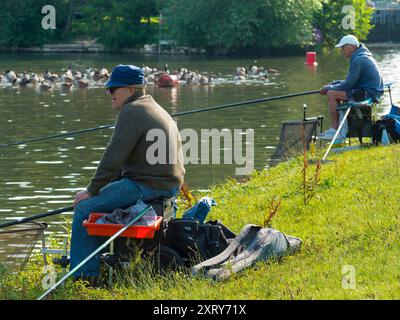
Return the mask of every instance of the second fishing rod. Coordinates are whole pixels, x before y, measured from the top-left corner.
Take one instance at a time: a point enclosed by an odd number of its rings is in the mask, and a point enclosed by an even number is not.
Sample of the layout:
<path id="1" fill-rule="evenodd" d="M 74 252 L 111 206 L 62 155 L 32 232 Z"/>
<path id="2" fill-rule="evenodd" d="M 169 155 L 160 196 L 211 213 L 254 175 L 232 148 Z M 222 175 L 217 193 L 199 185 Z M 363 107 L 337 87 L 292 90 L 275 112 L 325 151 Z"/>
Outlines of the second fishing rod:
<path id="1" fill-rule="evenodd" d="M 303 96 L 307 95 L 316 94 L 320 92 L 318 89 L 313 91 L 307 91 L 303 92 L 264 98 L 243 101 L 234 103 L 226 104 L 215 106 L 184 111 L 171 114 L 172 117 L 178 117 L 198 113 L 211 111 L 224 109 L 253 104 L 272 101 Z M 64 137 L 81 134 L 98 130 L 111 128 L 115 126 L 115 123 L 110 125 L 106 125 L 74 131 L 46 136 L 27 139 L 1 144 L 0 143 L 0 148 L 10 147 L 11 146 L 21 145 L 34 142 L 43 141 L 51 139 Z"/>

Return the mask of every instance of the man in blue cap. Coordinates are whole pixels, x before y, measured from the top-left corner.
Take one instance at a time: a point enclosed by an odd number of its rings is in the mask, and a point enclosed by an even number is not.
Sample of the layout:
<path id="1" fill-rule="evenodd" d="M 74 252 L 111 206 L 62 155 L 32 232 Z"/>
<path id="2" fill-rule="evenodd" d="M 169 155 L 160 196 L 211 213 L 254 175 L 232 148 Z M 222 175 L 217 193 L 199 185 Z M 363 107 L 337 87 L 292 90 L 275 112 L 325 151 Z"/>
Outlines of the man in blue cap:
<path id="1" fill-rule="evenodd" d="M 135 203 L 140 199 L 145 202 L 162 197 L 172 197 L 177 193 L 183 182 L 185 172 L 178 128 L 169 114 L 149 95 L 145 95 L 145 77 L 141 68 L 130 65 L 118 65 L 113 69 L 110 80 L 105 85 L 112 99 L 112 107 L 119 112 L 113 134 L 94 175 L 85 191 L 77 192 L 74 203 L 75 211 L 73 220 L 71 246 L 71 269 L 75 267 L 101 244 L 101 238 L 88 235 L 82 223 L 93 212 L 110 212 L 118 208 L 126 208 Z M 165 162 L 158 162 L 148 158 L 150 145 L 152 145 L 151 132 L 165 132 L 165 150 L 175 150 L 177 154 L 173 155 Z M 75 278 L 83 278 L 91 281 L 99 275 L 99 257 L 94 257 L 74 274 Z M 122 170 L 121 179 L 113 182 L 114 179 Z"/>

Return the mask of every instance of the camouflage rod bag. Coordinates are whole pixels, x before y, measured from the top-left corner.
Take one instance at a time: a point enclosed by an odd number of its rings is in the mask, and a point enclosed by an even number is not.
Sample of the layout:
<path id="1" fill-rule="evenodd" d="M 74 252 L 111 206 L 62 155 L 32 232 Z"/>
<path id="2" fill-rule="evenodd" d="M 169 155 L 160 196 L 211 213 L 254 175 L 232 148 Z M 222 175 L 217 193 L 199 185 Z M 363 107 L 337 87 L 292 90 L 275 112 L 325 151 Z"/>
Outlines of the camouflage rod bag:
<path id="1" fill-rule="evenodd" d="M 246 268 L 254 266 L 258 261 L 268 261 L 272 259 L 278 259 L 286 255 L 293 254 L 301 248 L 301 239 L 285 235 L 281 232 L 272 228 L 263 228 L 253 225 L 246 225 L 239 234 L 230 244 L 227 249 L 222 252 L 217 256 L 193 266 L 191 270 L 193 275 L 202 275 L 207 278 L 210 278 L 217 281 L 229 279 L 232 273 L 237 273 Z"/>

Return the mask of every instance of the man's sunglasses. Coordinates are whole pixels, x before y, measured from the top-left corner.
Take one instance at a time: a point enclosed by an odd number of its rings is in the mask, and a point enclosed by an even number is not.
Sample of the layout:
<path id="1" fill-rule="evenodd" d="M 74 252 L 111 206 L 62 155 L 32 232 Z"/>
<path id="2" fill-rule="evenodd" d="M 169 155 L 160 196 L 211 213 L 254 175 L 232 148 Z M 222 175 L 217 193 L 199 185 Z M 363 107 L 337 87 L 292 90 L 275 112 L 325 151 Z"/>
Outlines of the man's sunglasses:
<path id="1" fill-rule="evenodd" d="M 120 89 L 118 88 L 123 88 L 121 87 L 109 87 L 111 88 L 107 88 L 106 90 L 108 94 L 114 94 L 116 90 Z"/>

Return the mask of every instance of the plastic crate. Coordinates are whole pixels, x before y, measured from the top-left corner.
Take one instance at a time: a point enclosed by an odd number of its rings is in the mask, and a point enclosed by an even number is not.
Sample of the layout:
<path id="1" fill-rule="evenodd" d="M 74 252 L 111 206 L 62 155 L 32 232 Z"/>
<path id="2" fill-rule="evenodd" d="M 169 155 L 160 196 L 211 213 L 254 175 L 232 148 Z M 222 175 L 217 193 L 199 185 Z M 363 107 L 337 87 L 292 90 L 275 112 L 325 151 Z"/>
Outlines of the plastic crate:
<path id="1" fill-rule="evenodd" d="M 105 213 L 92 213 L 89 215 L 89 219 L 84 221 L 83 225 L 86 229 L 89 235 L 96 236 L 113 236 L 117 232 L 125 226 L 121 224 L 99 224 L 95 223 L 98 219 L 107 214 Z M 163 219 L 162 217 L 158 217 L 155 224 L 151 226 L 134 225 L 130 227 L 122 233 L 119 237 L 140 238 L 154 238 L 154 233 L 160 229 L 161 223 Z"/>

